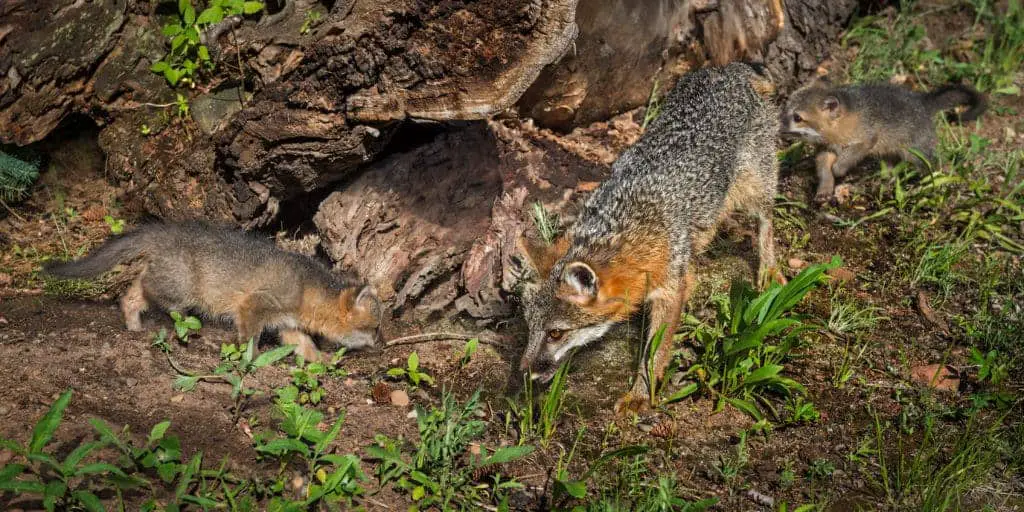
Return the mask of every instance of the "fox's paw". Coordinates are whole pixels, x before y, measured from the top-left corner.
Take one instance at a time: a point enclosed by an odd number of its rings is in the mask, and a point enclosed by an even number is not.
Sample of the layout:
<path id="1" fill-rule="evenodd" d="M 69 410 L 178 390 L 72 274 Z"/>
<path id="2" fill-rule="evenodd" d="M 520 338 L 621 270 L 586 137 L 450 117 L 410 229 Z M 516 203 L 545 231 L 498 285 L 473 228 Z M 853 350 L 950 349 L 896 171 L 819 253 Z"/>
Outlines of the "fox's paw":
<path id="1" fill-rule="evenodd" d="M 823 206 L 827 204 L 834 204 L 835 199 L 832 189 L 827 191 L 818 191 L 814 198 L 814 202 L 819 206 Z"/>
<path id="2" fill-rule="evenodd" d="M 777 283 L 784 286 L 788 281 L 782 272 L 776 268 L 768 268 L 770 269 L 765 269 L 760 273 L 758 281 L 760 290 L 765 290 L 773 283 Z"/>
<path id="3" fill-rule="evenodd" d="M 638 414 L 646 411 L 650 409 L 650 403 L 649 398 L 646 394 L 630 391 L 618 400 L 613 408 L 617 417 L 627 417 L 633 414 Z"/>

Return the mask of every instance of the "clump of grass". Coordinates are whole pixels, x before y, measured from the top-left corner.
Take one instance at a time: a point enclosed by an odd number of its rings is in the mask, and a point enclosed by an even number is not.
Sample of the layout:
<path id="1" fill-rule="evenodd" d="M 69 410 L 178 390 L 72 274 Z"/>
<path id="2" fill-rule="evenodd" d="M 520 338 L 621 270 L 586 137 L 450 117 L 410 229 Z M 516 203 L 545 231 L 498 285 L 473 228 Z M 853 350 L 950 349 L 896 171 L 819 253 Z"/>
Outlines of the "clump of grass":
<path id="1" fill-rule="evenodd" d="M 829 330 L 837 334 L 848 334 L 858 331 L 874 328 L 879 322 L 888 318 L 882 315 L 884 309 L 870 305 L 862 305 L 853 300 L 848 298 L 838 289 L 834 289 L 830 296 L 830 311 L 827 326 Z"/>
<path id="2" fill-rule="evenodd" d="M 523 403 L 510 398 L 506 399 L 509 406 L 509 422 L 514 416 L 517 420 L 517 427 L 519 435 L 519 444 L 523 445 L 531 439 L 539 438 L 542 447 L 547 447 L 556 431 L 563 412 L 566 380 L 570 362 L 568 358 L 556 372 L 545 394 L 539 399 L 534 394 L 533 383 L 529 376 L 524 376 L 524 385 L 523 392 L 519 398 Z"/>
<path id="3" fill-rule="evenodd" d="M 557 216 L 547 211 L 545 207 L 539 202 L 534 202 L 532 206 L 532 216 L 535 225 L 543 241 L 548 244 L 553 244 L 559 232 L 558 227 L 558 220 Z"/>
<path id="4" fill-rule="evenodd" d="M 650 122 L 657 118 L 660 113 L 661 105 L 661 100 L 658 95 L 659 82 L 656 78 L 652 87 L 646 107 L 641 127 L 642 127 L 645 131 Z"/>
<path id="5" fill-rule="evenodd" d="M 943 298 L 948 297 L 958 284 L 964 280 L 963 276 L 956 270 L 956 266 L 967 252 L 967 245 L 963 243 L 952 243 L 925 247 L 910 280 L 910 286 L 927 285 L 933 286 L 941 292 Z"/>
<path id="6" fill-rule="evenodd" d="M 793 313 L 793 308 L 812 290 L 817 287 L 826 279 L 824 272 L 841 265 L 841 258 L 835 257 L 830 263 L 810 265 L 785 285 L 774 283 L 762 293 L 756 293 L 748 283 L 737 281 L 732 286 L 727 307 L 720 307 L 715 324 L 695 323 L 689 320 L 693 336 L 702 344 L 702 352 L 697 363 L 688 368 L 685 375 L 696 380 L 667 399 L 668 404 L 698 392 L 706 394 L 716 399 L 716 411 L 729 404 L 759 420 L 765 419 L 759 403 L 772 409 L 765 395 L 771 391 L 785 395 L 804 392 L 803 386 L 782 374 L 791 351 L 800 344 L 802 334 L 817 327 L 806 316 Z"/>
<path id="7" fill-rule="evenodd" d="M 380 435 L 376 436 L 376 443 L 366 448 L 372 458 L 380 461 L 375 471 L 382 485 L 393 482 L 396 489 L 410 493 L 416 510 L 429 510 L 477 509 L 504 503 L 507 510 L 507 495 L 510 490 L 523 487 L 517 481 L 503 479 L 498 471 L 500 465 L 523 457 L 533 451 L 533 446 L 515 446 L 499 448 L 488 454 L 485 447 L 477 445 L 480 451 L 476 454 L 469 450 L 471 442 L 480 439 L 486 430 L 486 424 L 475 415 L 479 406 L 479 390 L 463 404 L 459 404 L 450 393 L 443 393 L 441 407 L 427 410 L 417 405 L 417 421 L 419 440 L 404 457 L 405 443 Z M 492 483 L 488 484 L 479 481 L 482 475 L 489 475 Z"/>
<path id="8" fill-rule="evenodd" d="M 893 450 L 886 433 L 899 429 L 888 429 L 876 415 L 874 429 L 875 454 L 873 468 L 862 467 L 875 490 L 893 508 L 899 510 L 923 510 L 932 511 L 967 510 L 966 497 L 988 478 L 999 459 L 1000 446 L 1004 443 L 1002 420 L 987 428 L 979 428 L 980 417 L 976 414 L 970 417 L 965 429 L 952 439 L 946 439 L 940 432 L 933 416 L 927 414 L 923 419 L 920 441 L 915 443 L 899 433 Z"/>

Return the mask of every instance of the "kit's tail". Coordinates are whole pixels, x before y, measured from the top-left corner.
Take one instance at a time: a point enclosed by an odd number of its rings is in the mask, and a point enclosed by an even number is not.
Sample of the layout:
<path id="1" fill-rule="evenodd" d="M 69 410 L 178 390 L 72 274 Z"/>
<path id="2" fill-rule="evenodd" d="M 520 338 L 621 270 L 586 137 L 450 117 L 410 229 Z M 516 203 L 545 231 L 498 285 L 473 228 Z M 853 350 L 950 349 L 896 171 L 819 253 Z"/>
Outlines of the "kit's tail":
<path id="1" fill-rule="evenodd" d="M 955 84 L 948 84 L 934 91 L 926 94 L 925 99 L 926 105 L 935 112 L 941 111 L 946 112 L 947 121 L 953 123 L 961 123 L 971 121 L 980 116 L 986 110 L 986 104 L 984 96 L 972 88 L 967 86 Z M 965 105 L 968 109 L 960 114 L 951 110 L 960 105 Z"/>
<path id="2" fill-rule="evenodd" d="M 139 229 L 109 240 L 83 258 L 74 261 L 62 262 L 52 262 L 45 265 L 43 271 L 52 276 L 63 278 L 90 278 L 98 276 L 109 270 L 119 263 L 130 260 L 140 255 L 145 249 L 146 231 Z"/>

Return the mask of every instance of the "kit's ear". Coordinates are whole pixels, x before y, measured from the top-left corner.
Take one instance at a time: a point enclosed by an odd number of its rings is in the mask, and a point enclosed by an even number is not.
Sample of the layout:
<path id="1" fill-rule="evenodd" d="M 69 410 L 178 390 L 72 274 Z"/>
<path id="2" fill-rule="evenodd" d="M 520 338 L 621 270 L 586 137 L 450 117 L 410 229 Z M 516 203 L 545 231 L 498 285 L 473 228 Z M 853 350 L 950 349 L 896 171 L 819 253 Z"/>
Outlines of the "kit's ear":
<path id="1" fill-rule="evenodd" d="M 564 270 L 562 275 L 563 291 L 559 296 L 569 301 L 584 305 L 593 303 L 596 299 L 598 294 L 598 277 L 594 269 L 585 263 L 579 261 L 575 261 L 567 265 Z"/>

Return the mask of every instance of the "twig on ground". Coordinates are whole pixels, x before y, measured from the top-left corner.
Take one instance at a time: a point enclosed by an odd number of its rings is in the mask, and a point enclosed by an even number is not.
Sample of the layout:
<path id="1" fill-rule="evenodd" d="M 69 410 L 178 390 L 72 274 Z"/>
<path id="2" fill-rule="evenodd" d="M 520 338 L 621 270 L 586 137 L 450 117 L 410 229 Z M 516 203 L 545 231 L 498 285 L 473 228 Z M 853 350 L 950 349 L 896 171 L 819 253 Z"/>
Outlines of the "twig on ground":
<path id="1" fill-rule="evenodd" d="M 395 346 L 415 344 L 435 341 L 454 340 L 466 340 L 477 339 L 481 343 L 494 346 L 503 347 L 508 345 L 500 340 L 490 339 L 474 335 L 446 332 L 437 332 L 435 333 L 427 333 L 402 337 L 390 340 L 385 343 L 385 348 L 389 348 Z"/>

